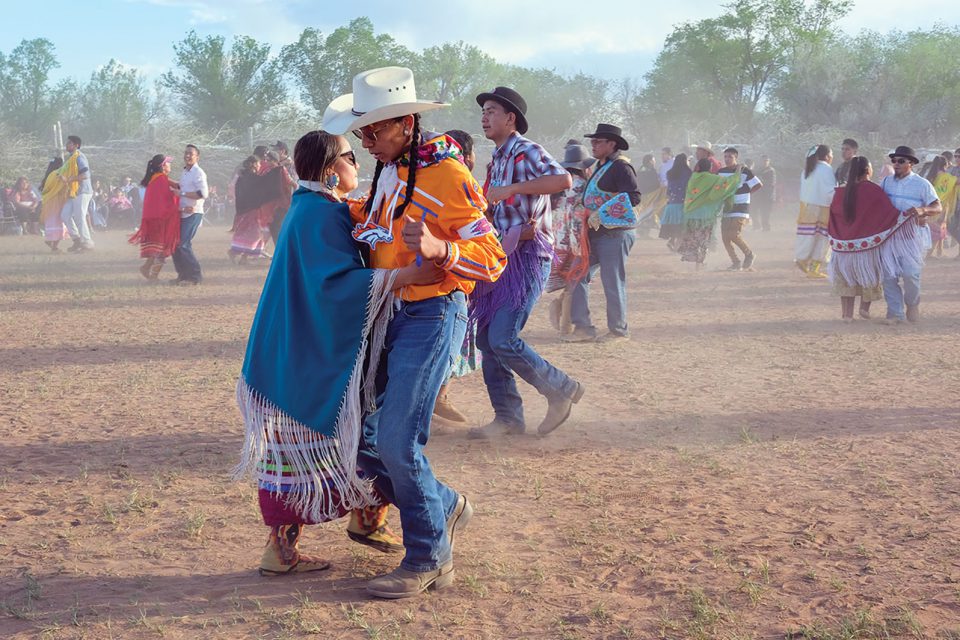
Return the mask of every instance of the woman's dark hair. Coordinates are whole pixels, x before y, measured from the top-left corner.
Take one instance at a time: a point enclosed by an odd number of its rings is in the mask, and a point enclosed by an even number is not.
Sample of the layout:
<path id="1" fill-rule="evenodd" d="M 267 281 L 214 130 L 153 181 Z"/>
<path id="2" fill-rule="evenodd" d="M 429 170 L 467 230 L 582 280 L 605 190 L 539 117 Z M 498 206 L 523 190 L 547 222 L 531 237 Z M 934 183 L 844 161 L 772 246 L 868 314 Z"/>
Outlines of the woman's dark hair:
<path id="1" fill-rule="evenodd" d="M 808 155 L 805 161 L 804 177 L 808 178 L 813 171 L 818 161 L 826 161 L 827 156 L 831 153 L 830 147 L 822 144 L 816 147 L 814 153 Z"/>
<path id="2" fill-rule="evenodd" d="M 463 130 L 448 130 L 445 134 L 454 140 L 460 147 L 465 158 L 473 152 L 474 146 L 474 141 L 472 136 Z"/>
<path id="3" fill-rule="evenodd" d="M 82 145 L 82 141 L 80 137 L 75 135 L 69 135 L 67 139 L 68 141 L 74 143 L 79 149 Z"/>
<path id="4" fill-rule="evenodd" d="M 18 192 L 22 190 L 21 184 L 26 185 L 24 186 L 30 187 L 29 182 L 26 177 L 22 176 L 18 177 L 14 184 L 13 188 L 14 192 Z"/>
<path id="5" fill-rule="evenodd" d="M 41 192 L 44 190 L 46 181 L 52 173 L 62 167 L 64 161 L 59 156 L 55 156 L 49 163 L 47 167 L 45 172 L 44 177 L 40 184 L 40 188 Z"/>
<path id="6" fill-rule="evenodd" d="M 844 218 L 848 223 L 852 223 L 855 219 L 857 193 L 859 190 L 859 182 L 866 177 L 870 166 L 869 160 L 864 156 L 854 156 L 850 161 L 848 177 L 845 189 L 843 204 Z"/>
<path id="7" fill-rule="evenodd" d="M 703 158 L 696 163 L 694 170 L 694 172 L 704 172 L 709 173 L 712 169 L 712 164 L 708 158 Z"/>
<path id="8" fill-rule="evenodd" d="M 685 177 L 689 177 L 692 173 L 689 167 L 687 155 L 682 152 L 674 157 L 673 166 L 666 172 L 667 180 L 681 180 Z"/>
<path id="9" fill-rule="evenodd" d="M 252 172 L 254 168 L 260 161 L 260 157 L 253 155 L 251 155 L 244 159 L 241 165 L 241 172 L 246 173 Z"/>
<path id="10" fill-rule="evenodd" d="M 642 157 L 641 164 L 642 168 L 651 169 L 655 169 L 655 160 L 653 154 L 646 154 Z"/>
<path id="11" fill-rule="evenodd" d="M 300 138 L 295 144 L 293 157 L 296 174 L 303 180 L 322 182 L 324 172 L 335 164 L 340 155 L 339 151 L 340 147 L 337 141 L 338 136 L 333 135 L 321 130 L 315 130 L 309 132 Z"/>
<path id="12" fill-rule="evenodd" d="M 157 154 L 148 161 L 144 177 L 140 182 L 141 186 L 146 187 L 149 185 L 150 181 L 155 174 L 161 172 L 164 161 L 166 156 L 163 154 Z"/>
<path id="13" fill-rule="evenodd" d="M 927 180 L 932 182 L 941 172 L 946 170 L 946 159 L 941 155 L 937 155 L 929 165 L 926 172 L 923 176 Z"/>
<path id="14" fill-rule="evenodd" d="M 414 113 L 412 135 L 409 151 L 409 162 L 407 184 L 404 196 L 404 200 L 396 209 L 393 216 L 394 221 L 402 216 L 407 206 L 413 200 L 417 167 L 417 149 L 420 143 L 420 113 Z M 381 161 L 377 161 L 369 196 L 364 206 L 364 211 L 369 214 L 372 208 L 376 194 L 377 184 L 384 165 Z M 400 121 L 406 116 L 394 119 Z"/>

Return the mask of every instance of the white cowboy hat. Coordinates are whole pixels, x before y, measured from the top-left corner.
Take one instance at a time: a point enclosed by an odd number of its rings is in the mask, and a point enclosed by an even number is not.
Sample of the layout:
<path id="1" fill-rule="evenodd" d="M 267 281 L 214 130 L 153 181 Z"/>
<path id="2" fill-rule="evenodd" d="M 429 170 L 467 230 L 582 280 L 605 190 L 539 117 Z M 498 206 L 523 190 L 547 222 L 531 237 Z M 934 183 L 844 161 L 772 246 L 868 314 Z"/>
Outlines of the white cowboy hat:
<path id="1" fill-rule="evenodd" d="M 333 100 L 325 111 L 322 123 L 322 129 L 330 134 L 339 135 L 381 121 L 449 106 L 448 104 L 417 99 L 412 70 L 401 67 L 383 67 L 362 72 L 353 78 L 353 93 L 343 95 Z"/>

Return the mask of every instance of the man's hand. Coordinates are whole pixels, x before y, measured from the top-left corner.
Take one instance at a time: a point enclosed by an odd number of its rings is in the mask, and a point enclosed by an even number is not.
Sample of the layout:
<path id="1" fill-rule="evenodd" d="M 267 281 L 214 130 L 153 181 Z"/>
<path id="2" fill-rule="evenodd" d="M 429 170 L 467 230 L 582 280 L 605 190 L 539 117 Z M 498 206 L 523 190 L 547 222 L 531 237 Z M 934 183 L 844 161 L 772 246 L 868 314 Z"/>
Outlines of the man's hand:
<path id="1" fill-rule="evenodd" d="M 536 236 L 536 226 L 535 222 L 528 222 L 530 223 L 525 223 L 522 227 L 519 238 L 522 241 L 533 240 Z"/>
<path id="2" fill-rule="evenodd" d="M 432 234 L 424 221 L 418 221 L 405 214 L 405 222 L 402 232 L 403 240 L 408 249 L 419 253 L 425 260 L 442 261 L 447 259 L 447 243 L 437 238 Z"/>
<path id="3" fill-rule="evenodd" d="M 512 187 L 514 185 L 508 185 L 504 186 L 492 186 L 488 188 L 484 195 L 489 203 L 495 204 L 508 199 L 514 195 Z"/>

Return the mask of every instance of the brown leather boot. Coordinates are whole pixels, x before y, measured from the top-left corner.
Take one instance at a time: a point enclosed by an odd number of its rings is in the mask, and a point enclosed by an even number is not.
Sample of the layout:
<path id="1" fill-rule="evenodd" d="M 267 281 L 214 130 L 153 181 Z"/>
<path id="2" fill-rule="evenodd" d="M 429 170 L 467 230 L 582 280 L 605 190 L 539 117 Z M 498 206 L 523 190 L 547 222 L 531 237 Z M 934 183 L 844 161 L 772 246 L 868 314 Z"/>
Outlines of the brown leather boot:
<path id="1" fill-rule="evenodd" d="M 259 572 L 263 576 L 271 576 L 325 570 L 330 568 L 330 563 L 322 559 L 307 556 L 300 553 L 297 547 L 302 528 L 298 523 L 271 528 L 270 536 L 262 557 Z"/>

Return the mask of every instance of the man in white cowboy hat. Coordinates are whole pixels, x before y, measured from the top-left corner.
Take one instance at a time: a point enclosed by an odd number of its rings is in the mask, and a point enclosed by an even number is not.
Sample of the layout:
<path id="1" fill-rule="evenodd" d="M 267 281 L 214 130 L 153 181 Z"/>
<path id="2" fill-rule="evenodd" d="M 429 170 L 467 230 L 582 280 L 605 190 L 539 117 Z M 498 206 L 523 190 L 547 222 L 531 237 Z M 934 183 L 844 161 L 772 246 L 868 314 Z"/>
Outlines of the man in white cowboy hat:
<path id="1" fill-rule="evenodd" d="M 939 215 L 942 211 L 942 206 L 936 191 L 931 183 L 913 171 L 913 167 L 919 163 L 916 153 L 909 146 L 899 146 L 888 155 L 894 166 L 894 175 L 883 178 L 880 185 L 895 207 L 903 213 L 917 216 L 918 223 L 925 227 L 927 218 Z M 915 259 L 908 256 L 896 257 L 895 262 L 890 269 L 885 269 L 883 284 L 884 297 L 887 304 L 886 322 L 895 324 L 904 321 L 917 322 L 920 317 L 919 307 L 921 290 L 922 259 Z M 924 228 L 920 236 L 929 244 L 929 230 Z M 903 282 L 902 289 L 900 283 L 901 278 Z"/>
<path id="2" fill-rule="evenodd" d="M 695 154 L 697 161 L 708 159 L 711 164 L 711 173 L 717 174 L 722 166 L 718 159 L 716 157 L 712 145 L 709 141 L 704 141 L 697 144 L 695 148 Z"/>
<path id="3" fill-rule="evenodd" d="M 590 139 L 592 154 L 598 162 L 585 188 L 583 201 L 593 220 L 589 233 L 590 253 L 590 268 L 586 275 L 572 290 L 571 315 L 574 331 L 562 339 L 568 342 L 592 342 L 598 339 L 597 330 L 591 320 L 588 297 L 591 280 L 599 272 L 605 296 L 608 333 L 599 338 L 604 341 L 625 339 L 629 336 L 626 317 L 625 262 L 635 241 L 635 231 L 630 227 L 604 227 L 598 223 L 599 210 L 611 200 L 624 194 L 629 198 L 629 204 L 635 207 L 641 200 L 635 169 L 621 153 L 629 149 L 629 143 L 623 138 L 621 127 L 602 123 L 597 125 L 596 132 L 584 136 Z"/>
<path id="4" fill-rule="evenodd" d="M 396 310 L 388 328 L 380 372 L 376 410 L 366 419 L 357 462 L 386 498 L 398 507 L 402 519 L 405 556 L 397 570 L 368 582 L 367 591 L 378 598 L 413 597 L 432 586 L 438 588 L 452 584 L 454 532 L 464 528 L 472 515 L 471 503 L 436 478 L 423 451 L 429 436 L 434 403 L 450 369 L 452 349 L 459 349 L 466 332 L 466 297 L 478 282 L 492 282 L 501 275 L 507 259 L 485 214 L 486 203 L 480 188 L 463 163 L 461 149 L 447 136 L 421 130 L 420 114 L 447 105 L 417 99 L 412 71 L 399 67 L 388 67 L 363 72 L 353 78 L 353 93 L 336 98 L 324 113 L 323 128 L 334 135 L 353 131 L 377 162 L 370 198 L 351 207 L 355 239 L 369 244 L 372 268 L 397 269 L 415 263 L 439 270 L 436 284 L 406 286 L 399 291 Z"/>
<path id="5" fill-rule="evenodd" d="M 476 100 L 481 109 L 481 125 L 485 136 L 497 145 L 486 173 L 485 195 L 491 204 L 490 216 L 501 237 L 509 259 L 503 278 L 494 285 L 479 285 L 471 299 L 471 312 L 477 323 L 477 344 L 483 355 L 483 376 L 494 412 L 494 421 L 468 432 L 470 438 L 483 439 L 522 434 L 526 429 L 522 399 L 517 387 L 515 373 L 548 399 L 547 413 L 537 429 L 541 436 L 550 433 L 567 420 L 585 390 L 579 383 L 543 358 L 519 335 L 542 292 L 550 270 L 552 254 L 552 224 L 549 196 L 571 186 L 570 174 L 538 144 L 524 137 L 528 127 L 526 116 L 527 106 L 521 95 L 513 89 L 501 86 L 477 96 Z"/>

